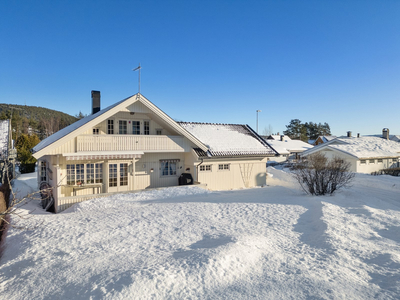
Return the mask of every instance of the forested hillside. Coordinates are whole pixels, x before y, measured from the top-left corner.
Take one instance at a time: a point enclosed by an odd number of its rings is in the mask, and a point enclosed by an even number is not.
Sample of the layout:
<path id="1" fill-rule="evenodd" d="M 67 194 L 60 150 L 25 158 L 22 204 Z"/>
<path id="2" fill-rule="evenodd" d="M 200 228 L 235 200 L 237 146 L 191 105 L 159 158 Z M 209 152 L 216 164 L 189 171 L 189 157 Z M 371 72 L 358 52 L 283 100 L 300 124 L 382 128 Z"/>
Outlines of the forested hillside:
<path id="1" fill-rule="evenodd" d="M 20 134 L 36 134 L 39 138 L 41 140 L 63 128 L 77 121 L 76 117 L 57 111 L 41 107 L 9 104 L 0 104 L 0 120 L 8 119 L 12 119 L 13 139 L 17 140 Z"/>

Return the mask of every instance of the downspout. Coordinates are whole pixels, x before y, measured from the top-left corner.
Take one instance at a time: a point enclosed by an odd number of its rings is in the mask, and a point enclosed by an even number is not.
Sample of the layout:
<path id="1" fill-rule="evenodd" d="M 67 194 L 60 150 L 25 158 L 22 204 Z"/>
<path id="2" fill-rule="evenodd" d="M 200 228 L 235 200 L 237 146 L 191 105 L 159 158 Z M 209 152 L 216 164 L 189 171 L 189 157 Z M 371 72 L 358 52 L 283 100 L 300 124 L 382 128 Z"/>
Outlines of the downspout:
<path id="1" fill-rule="evenodd" d="M 199 169 L 198 171 L 199 166 L 203 164 L 204 162 L 203 158 L 199 158 L 201 159 L 201 163 L 199 163 L 196 167 L 196 181 L 199 182 L 199 178 L 198 180 L 199 174 Z"/>

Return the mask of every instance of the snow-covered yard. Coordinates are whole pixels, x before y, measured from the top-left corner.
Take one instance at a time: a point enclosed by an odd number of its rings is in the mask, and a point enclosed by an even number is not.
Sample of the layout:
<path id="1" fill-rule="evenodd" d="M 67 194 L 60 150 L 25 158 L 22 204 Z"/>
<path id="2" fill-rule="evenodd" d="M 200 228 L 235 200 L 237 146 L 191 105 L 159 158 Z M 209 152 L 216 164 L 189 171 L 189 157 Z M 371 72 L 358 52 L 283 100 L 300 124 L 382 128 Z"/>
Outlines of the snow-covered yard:
<path id="1" fill-rule="evenodd" d="M 400 177 L 356 175 L 353 186 L 332 196 L 316 197 L 305 195 L 286 171 L 268 167 L 273 177 L 268 178 L 268 187 L 232 191 L 210 192 L 194 187 L 178 187 L 91 200 L 74 206 L 65 212 L 56 215 L 43 212 L 38 203 L 32 202 L 23 207 L 26 213 L 36 207 L 29 218 L 19 220 L 18 225 L 25 226 L 28 230 L 10 229 L 6 240 L 6 248 L 0 262 L 0 294 L 3 299 L 400 299 Z M 35 178 L 23 175 L 16 183 L 22 194 L 27 193 Z"/>

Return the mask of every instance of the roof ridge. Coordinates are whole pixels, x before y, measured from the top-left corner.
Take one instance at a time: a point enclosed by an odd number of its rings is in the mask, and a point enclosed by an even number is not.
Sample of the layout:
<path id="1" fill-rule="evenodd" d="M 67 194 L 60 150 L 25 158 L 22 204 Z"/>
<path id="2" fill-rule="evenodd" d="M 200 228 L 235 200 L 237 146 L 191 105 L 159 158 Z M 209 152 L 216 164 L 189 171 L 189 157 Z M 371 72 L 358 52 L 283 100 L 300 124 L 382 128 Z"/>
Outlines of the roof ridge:
<path id="1" fill-rule="evenodd" d="M 240 124 L 224 123 L 220 123 L 204 122 L 189 122 L 181 121 L 177 121 L 178 124 L 192 124 L 209 125 L 228 125 L 241 126 L 245 126 L 245 124 Z"/>

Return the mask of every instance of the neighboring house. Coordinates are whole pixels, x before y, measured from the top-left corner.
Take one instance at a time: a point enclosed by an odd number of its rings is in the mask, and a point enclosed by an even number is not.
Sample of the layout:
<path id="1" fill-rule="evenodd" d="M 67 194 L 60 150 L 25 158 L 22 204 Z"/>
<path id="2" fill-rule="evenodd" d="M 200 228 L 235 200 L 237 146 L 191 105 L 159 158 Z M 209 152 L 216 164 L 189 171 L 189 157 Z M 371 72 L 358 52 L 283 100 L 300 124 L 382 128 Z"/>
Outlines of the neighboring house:
<path id="1" fill-rule="evenodd" d="M 301 154 L 305 151 L 309 149 L 313 148 L 313 146 L 307 143 L 300 140 L 290 140 L 292 139 L 284 140 L 276 140 L 270 139 L 265 141 L 280 155 L 268 159 L 271 161 L 280 162 L 291 160 L 295 160 L 299 159 Z"/>
<path id="2" fill-rule="evenodd" d="M 350 163 L 351 165 L 351 171 L 361 173 L 368 173 L 375 172 L 380 170 L 399 166 L 400 150 L 400 143 L 392 141 L 382 137 L 363 136 L 351 137 L 350 131 L 347 137 L 341 137 L 322 144 L 304 152 L 303 155 L 304 156 L 319 152 L 324 154 L 327 158 L 338 157 Z"/>
<path id="3" fill-rule="evenodd" d="M 4 183 L 7 173 L 8 169 L 8 177 L 10 181 L 15 177 L 15 169 L 16 151 L 13 146 L 11 126 L 11 120 L 0 120 L 0 184 Z"/>
<path id="4" fill-rule="evenodd" d="M 309 143 L 314 145 L 315 146 L 325 143 L 326 143 L 336 138 L 336 136 L 320 136 L 312 143 L 309 142 Z"/>
<path id="5" fill-rule="evenodd" d="M 245 125 L 232 125 L 185 123 L 178 124 L 141 94 L 133 95 L 100 111 L 100 92 L 92 91 L 92 114 L 57 132 L 41 142 L 33 148 L 33 156 L 38 159 L 38 183 L 48 183 L 53 189 L 56 213 L 61 211 L 75 203 L 116 192 L 125 192 L 158 187 L 177 186 L 182 173 L 192 177 L 195 182 L 206 185 L 210 189 L 230 189 L 246 187 L 260 186 L 266 183 L 266 170 L 265 165 L 267 158 L 276 154 L 251 128 Z M 239 144 L 238 139 L 244 140 Z"/>

